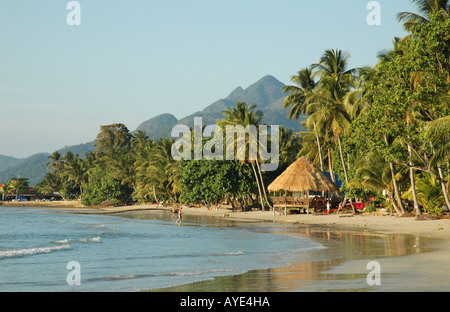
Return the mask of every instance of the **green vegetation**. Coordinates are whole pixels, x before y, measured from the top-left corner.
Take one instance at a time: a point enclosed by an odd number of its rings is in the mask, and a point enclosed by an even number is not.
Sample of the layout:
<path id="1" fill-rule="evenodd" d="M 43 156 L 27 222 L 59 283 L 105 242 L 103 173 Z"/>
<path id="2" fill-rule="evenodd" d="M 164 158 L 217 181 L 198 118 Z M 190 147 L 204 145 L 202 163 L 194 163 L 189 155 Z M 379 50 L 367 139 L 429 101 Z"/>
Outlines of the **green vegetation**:
<path id="1" fill-rule="evenodd" d="M 11 180 L 2 184 L 0 188 L 0 194 L 2 194 L 2 200 L 4 200 L 9 196 L 14 195 L 15 199 L 18 199 L 21 194 L 28 193 L 30 188 L 28 178 L 14 177 L 16 178 L 11 178 Z"/>

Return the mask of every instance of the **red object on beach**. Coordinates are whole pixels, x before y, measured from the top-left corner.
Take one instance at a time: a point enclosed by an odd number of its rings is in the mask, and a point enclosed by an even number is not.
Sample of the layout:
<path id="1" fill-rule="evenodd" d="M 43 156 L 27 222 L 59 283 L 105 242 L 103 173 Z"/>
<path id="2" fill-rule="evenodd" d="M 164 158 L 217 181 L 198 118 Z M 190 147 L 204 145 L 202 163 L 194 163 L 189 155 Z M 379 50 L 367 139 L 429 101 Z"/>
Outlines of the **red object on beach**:
<path id="1" fill-rule="evenodd" d="M 359 209 L 361 210 L 365 208 L 365 203 L 359 202 L 358 202 L 354 203 L 354 205 L 355 209 Z M 345 205 L 349 207 L 352 205 L 349 203 L 347 204 Z"/>

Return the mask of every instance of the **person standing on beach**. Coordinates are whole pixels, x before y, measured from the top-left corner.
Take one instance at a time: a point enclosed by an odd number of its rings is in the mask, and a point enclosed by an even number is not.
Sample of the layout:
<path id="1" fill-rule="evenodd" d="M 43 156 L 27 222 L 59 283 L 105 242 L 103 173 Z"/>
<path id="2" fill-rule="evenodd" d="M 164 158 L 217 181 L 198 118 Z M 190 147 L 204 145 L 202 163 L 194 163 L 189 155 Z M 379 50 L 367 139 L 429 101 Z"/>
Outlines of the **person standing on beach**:
<path id="1" fill-rule="evenodd" d="M 327 210 L 328 215 L 330 212 L 330 202 L 328 199 L 326 204 Z"/>
<path id="2" fill-rule="evenodd" d="M 177 218 L 176 223 L 180 222 L 181 225 L 182 219 L 182 209 L 180 208 L 178 212 L 178 220 Z"/>

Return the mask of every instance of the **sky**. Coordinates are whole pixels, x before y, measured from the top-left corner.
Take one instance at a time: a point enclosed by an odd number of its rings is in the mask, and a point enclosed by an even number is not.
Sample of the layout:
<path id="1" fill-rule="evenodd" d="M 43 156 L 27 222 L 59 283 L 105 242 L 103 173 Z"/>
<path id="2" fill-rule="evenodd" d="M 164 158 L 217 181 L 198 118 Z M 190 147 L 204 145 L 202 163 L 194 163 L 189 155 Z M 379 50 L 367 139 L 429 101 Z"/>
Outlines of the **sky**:
<path id="1" fill-rule="evenodd" d="M 402 37 L 406 34 L 395 16 L 400 11 L 415 11 L 410 0 L 379 0 L 381 21 L 380 25 L 369 25 L 366 18 L 373 10 L 366 8 L 370 0 L 238 0 L 79 0 L 80 11 L 68 6 L 69 0 L 0 0 L 0 133 L 1 137 L 0 154 L 22 158 L 41 152 L 50 153 L 63 147 L 93 141 L 102 125 L 123 122 L 132 132 L 144 121 L 164 113 L 171 113 L 179 119 L 202 109 L 217 100 L 224 98 L 238 86 L 246 88 L 264 76 L 271 75 L 288 85 L 291 77 L 301 69 L 316 63 L 326 49 L 339 49 L 350 53 L 350 67 L 375 66 L 377 52 L 391 48 L 394 36 Z M 69 25 L 68 20 L 79 17 L 81 25 Z"/>

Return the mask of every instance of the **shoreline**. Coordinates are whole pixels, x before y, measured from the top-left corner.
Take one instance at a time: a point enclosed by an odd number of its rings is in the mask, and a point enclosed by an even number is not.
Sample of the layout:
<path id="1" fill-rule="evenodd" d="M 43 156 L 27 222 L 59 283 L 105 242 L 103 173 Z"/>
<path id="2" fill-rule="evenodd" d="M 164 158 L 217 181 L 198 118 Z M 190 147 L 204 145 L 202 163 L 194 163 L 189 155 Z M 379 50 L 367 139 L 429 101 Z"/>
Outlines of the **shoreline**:
<path id="1" fill-rule="evenodd" d="M 250 271 L 238 276 L 220 276 L 211 281 L 200 282 L 155 291 L 206 291 L 211 288 L 219 292 L 218 285 L 240 285 L 239 281 L 272 279 L 279 282 L 279 288 L 289 285 L 289 289 L 276 291 L 382 291 L 450 291 L 450 243 L 450 218 L 417 220 L 413 217 L 398 217 L 387 215 L 362 214 L 358 215 L 347 214 L 315 215 L 273 215 L 272 211 L 233 212 L 226 208 L 208 210 L 205 206 L 195 208 L 183 206 L 182 211 L 185 217 L 210 217 L 230 221 L 250 223 L 272 223 L 281 228 L 286 224 L 287 233 L 310 238 L 333 248 L 350 248 L 342 251 L 345 259 L 323 263 L 310 262 L 306 263 L 301 261 L 284 267 L 261 270 Z M 44 203 L 40 205 L 30 202 L 3 206 L 44 208 L 59 212 L 83 214 L 114 214 L 126 212 L 151 213 L 157 211 L 173 212 L 171 207 L 158 207 L 154 205 L 135 205 L 118 207 L 91 208 L 74 203 Z M 382 284 L 378 286 L 368 286 L 366 279 L 368 272 L 367 263 L 372 258 L 379 262 L 381 267 Z M 379 241 L 386 249 L 380 254 L 369 254 L 375 249 L 381 246 L 374 247 Z M 368 253 L 361 257 L 354 257 L 351 252 Z M 344 242 L 338 240 L 346 237 Z M 314 232 L 315 236 L 310 235 Z"/>
<path id="2" fill-rule="evenodd" d="M 314 214 L 294 214 L 285 216 L 278 213 L 274 216 L 272 211 L 259 211 L 261 210 L 243 212 L 239 211 L 234 212 L 230 209 L 225 207 L 209 210 L 205 207 L 192 207 L 182 206 L 182 211 L 184 215 L 195 216 L 202 216 L 222 218 L 229 220 L 254 222 L 263 221 L 301 225 L 306 225 L 324 227 L 332 229 L 337 229 L 363 231 L 369 231 L 384 234 L 407 234 L 450 241 L 450 218 L 448 217 L 438 219 L 432 218 L 426 218 L 422 220 L 418 220 L 414 217 L 399 217 L 391 215 L 369 214 L 363 213 L 355 215 L 349 213 L 324 215 Z M 162 211 L 173 212 L 172 207 L 159 207 L 155 204 L 138 204 L 125 206 L 111 207 L 91 207 L 82 205 L 79 201 L 74 201 L 70 202 L 21 202 L 17 203 L 13 202 L 4 203 L 0 202 L 0 207 L 32 207 L 53 209 L 56 211 L 85 214 L 112 214 L 137 211 Z"/>

